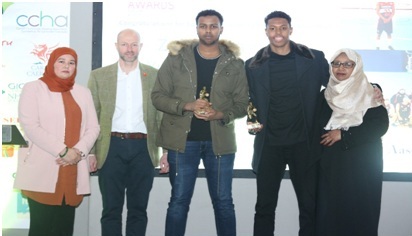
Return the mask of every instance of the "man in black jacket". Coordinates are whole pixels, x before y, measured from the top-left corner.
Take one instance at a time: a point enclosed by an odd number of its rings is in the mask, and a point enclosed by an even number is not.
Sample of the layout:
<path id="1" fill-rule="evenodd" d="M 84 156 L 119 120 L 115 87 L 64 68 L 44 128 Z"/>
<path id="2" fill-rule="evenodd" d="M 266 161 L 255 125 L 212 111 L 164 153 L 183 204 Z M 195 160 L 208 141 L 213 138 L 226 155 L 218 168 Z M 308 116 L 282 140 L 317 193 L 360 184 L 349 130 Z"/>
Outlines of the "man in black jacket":
<path id="1" fill-rule="evenodd" d="M 245 67 L 249 85 L 251 101 L 257 109 L 257 118 L 263 127 L 252 130 L 256 133 L 252 166 L 257 178 L 257 200 L 255 208 L 254 235 L 259 236 L 274 235 L 274 223 L 279 189 L 287 164 L 289 168 L 290 178 L 294 187 L 298 202 L 300 227 L 299 235 L 314 235 L 316 176 L 316 168 L 309 168 L 311 161 L 309 154 L 314 115 L 316 108 L 316 103 L 322 86 L 326 86 L 329 78 L 329 66 L 323 52 L 309 48 L 303 45 L 290 41 L 289 37 L 293 32 L 290 16 L 280 11 L 276 11 L 269 14 L 265 19 L 267 36 L 270 44 L 257 52 L 255 56 L 247 60 Z"/>

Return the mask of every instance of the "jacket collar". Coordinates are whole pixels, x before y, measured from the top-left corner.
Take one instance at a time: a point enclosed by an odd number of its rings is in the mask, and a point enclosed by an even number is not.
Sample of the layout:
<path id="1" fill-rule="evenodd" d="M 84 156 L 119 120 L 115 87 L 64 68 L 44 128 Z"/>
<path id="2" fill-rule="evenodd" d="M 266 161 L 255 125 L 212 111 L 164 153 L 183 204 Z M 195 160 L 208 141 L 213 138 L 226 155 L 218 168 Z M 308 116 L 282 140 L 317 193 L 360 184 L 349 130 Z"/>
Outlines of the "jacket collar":
<path id="1" fill-rule="evenodd" d="M 257 52 L 254 57 L 252 57 L 250 62 L 249 64 L 249 68 L 253 69 L 254 68 L 260 67 L 263 63 L 267 61 L 267 60 L 270 56 L 270 45 L 268 45 Z M 314 59 L 315 57 L 311 50 L 307 46 L 290 41 L 290 47 L 293 47 L 293 50 L 299 55 L 309 59 Z"/>
<path id="2" fill-rule="evenodd" d="M 168 50 L 170 55 L 177 55 L 181 52 L 183 48 L 190 48 L 191 50 L 199 44 L 199 40 L 197 39 L 194 39 L 190 40 L 178 40 L 170 42 L 167 47 Z M 235 59 L 239 59 L 240 54 L 240 50 L 239 46 L 232 42 L 228 40 L 219 40 L 219 47 L 223 54 L 224 53 L 230 53 L 232 54 L 237 58 Z"/>

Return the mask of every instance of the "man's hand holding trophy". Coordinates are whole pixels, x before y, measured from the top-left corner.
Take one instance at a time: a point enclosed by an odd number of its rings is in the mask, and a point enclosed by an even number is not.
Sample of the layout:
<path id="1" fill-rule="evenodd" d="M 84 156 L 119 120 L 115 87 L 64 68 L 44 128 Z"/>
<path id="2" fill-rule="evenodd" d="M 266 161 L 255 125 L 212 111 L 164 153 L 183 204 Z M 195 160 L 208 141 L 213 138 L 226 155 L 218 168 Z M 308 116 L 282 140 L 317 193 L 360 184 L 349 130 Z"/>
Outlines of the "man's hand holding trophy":
<path id="1" fill-rule="evenodd" d="M 254 106 L 252 102 L 249 102 L 249 104 L 247 108 L 247 127 L 250 134 L 255 134 L 261 130 L 263 126 L 258 120 L 257 117 L 257 113 L 256 115 L 257 110 Z"/>
<path id="2" fill-rule="evenodd" d="M 201 91 L 199 93 L 199 97 L 194 103 L 194 107 L 193 112 L 194 110 L 194 116 L 199 119 L 206 121 L 218 120 L 222 119 L 224 114 L 220 111 L 215 110 L 212 106 L 208 99 L 210 95 L 208 91 L 207 93 L 206 87 L 203 87 Z"/>
<path id="3" fill-rule="evenodd" d="M 209 97 L 209 93 L 207 91 L 205 85 L 199 93 L 199 99 L 203 100 L 207 102 L 209 102 L 208 97 Z M 210 108 L 210 105 L 207 106 L 203 108 L 199 108 L 201 109 L 195 110 L 195 112 L 196 114 L 203 115 L 207 113 Z"/>

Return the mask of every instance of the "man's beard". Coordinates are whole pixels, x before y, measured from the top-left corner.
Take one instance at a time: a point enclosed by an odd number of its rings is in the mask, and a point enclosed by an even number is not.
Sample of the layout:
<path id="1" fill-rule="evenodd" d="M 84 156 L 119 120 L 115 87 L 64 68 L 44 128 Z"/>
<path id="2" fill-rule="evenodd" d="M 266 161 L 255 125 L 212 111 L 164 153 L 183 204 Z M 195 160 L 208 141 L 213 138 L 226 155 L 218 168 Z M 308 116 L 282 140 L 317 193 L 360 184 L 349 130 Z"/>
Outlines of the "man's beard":
<path id="1" fill-rule="evenodd" d="M 211 46 L 217 44 L 219 40 L 219 36 L 217 39 L 210 42 L 208 42 L 199 37 L 199 42 L 204 45 L 209 46 Z"/>
<path id="2" fill-rule="evenodd" d="M 123 55 L 120 55 L 120 57 L 123 61 L 128 62 L 133 62 L 137 60 L 137 55 L 134 56 L 130 58 Z"/>

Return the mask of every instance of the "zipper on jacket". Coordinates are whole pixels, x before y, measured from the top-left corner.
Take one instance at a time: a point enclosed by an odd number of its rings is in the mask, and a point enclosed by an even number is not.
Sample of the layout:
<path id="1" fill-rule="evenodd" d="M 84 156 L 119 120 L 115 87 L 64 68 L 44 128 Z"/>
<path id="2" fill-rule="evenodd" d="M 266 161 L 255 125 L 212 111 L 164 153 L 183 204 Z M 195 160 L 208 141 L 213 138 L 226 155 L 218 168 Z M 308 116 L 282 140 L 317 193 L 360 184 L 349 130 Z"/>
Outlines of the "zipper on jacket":
<path id="1" fill-rule="evenodd" d="M 193 81 L 192 74 L 191 70 L 189 69 L 185 62 L 185 59 L 183 55 L 182 56 L 183 60 L 182 61 L 184 62 L 182 62 L 184 66 L 187 70 L 189 74 L 189 77 L 190 81 L 189 81 L 192 86 L 192 89 L 195 90 L 194 93 L 194 101 L 196 101 L 196 90 L 197 88 L 195 89 L 193 85 Z M 195 85 L 197 86 L 197 84 Z"/>

